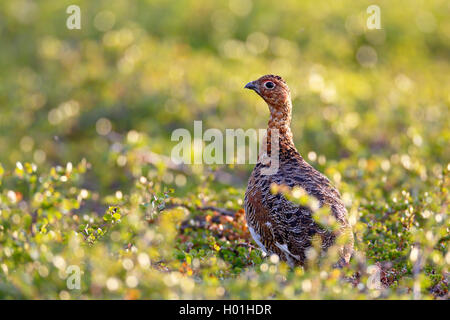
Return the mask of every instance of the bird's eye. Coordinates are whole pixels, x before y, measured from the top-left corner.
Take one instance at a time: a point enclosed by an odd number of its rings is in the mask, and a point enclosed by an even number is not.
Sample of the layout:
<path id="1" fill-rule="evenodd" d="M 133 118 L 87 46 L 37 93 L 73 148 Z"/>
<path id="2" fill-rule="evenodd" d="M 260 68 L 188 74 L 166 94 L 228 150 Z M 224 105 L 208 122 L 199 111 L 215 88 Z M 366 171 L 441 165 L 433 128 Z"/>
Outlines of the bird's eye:
<path id="1" fill-rule="evenodd" d="M 269 89 L 273 89 L 275 86 L 275 84 L 273 82 L 269 81 L 268 81 L 264 83 L 265 88 Z"/>

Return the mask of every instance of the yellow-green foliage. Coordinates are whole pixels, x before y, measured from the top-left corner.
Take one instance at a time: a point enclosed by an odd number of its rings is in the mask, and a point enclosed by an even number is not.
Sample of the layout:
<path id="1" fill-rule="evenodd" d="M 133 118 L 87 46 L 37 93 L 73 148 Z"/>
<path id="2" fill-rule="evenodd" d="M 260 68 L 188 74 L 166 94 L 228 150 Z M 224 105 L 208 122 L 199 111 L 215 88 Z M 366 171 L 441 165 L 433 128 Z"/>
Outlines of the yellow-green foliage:
<path id="1" fill-rule="evenodd" d="M 376 1 L 381 10 L 381 30 L 366 30 L 367 8 L 373 1 L 275 1 L 263 0 L 189 1 L 24 0 L 0 2 L 0 298 L 131 298 L 210 298 L 291 299 L 448 298 L 449 183 L 450 25 L 448 1 Z M 265 128 L 268 117 L 267 107 L 258 97 L 242 89 L 247 82 L 267 73 L 283 75 L 291 88 L 294 107 L 292 129 L 298 150 L 312 165 L 327 175 L 342 193 L 355 234 L 356 252 L 348 269 L 332 270 L 330 259 L 311 252 L 310 268 L 292 270 L 275 256 L 263 257 L 247 233 L 242 210 L 243 196 L 251 165 L 196 166 L 174 171 L 163 156 L 170 156 L 172 131 L 177 128 L 193 129 L 193 120 L 203 120 L 203 128 Z M 81 6 L 82 30 L 66 29 L 67 7 L 72 4 Z M 81 269 L 81 289 L 70 289 L 67 285 L 69 265 Z M 379 290 L 366 288 L 377 265 L 382 286 Z M 216 171 L 234 176 L 231 184 L 218 182 L 212 178 Z M 292 200 L 315 204 L 298 190 L 292 190 Z M 235 213 L 234 217 L 201 208 L 215 206 Z M 315 218 L 326 225 L 322 214 Z"/>

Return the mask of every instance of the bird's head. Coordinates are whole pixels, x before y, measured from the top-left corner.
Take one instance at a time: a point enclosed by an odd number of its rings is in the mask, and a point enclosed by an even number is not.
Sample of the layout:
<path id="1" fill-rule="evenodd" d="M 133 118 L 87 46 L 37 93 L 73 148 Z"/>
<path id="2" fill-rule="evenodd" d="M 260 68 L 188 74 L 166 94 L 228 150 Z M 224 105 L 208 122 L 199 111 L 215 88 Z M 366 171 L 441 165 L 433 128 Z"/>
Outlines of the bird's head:
<path id="1" fill-rule="evenodd" d="M 258 79 L 250 82 L 246 84 L 244 88 L 253 90 L 265 100 L 269 105 L 274 107 L 286 105 L 288 103 L 290 103 L 290 92 L 289 88 L 284 80 L 280 76 L 272 75 L 264 75 Z"/>

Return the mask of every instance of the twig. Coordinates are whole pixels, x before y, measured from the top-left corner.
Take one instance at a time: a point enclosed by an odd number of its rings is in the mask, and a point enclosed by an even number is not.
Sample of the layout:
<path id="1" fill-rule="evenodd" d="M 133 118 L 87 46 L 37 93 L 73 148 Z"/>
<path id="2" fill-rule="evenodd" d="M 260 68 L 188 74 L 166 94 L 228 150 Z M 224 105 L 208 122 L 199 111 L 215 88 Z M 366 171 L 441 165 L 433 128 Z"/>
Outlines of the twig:
<path id="1" fill-rule="evenodd" d="M 149 163 L 153 165 L 159 165 L 163 163 L 166 167 L 172 170 L 181 172 L 187 175 L 193 175 L 193 171 L 189 165 L 183 163 L 179 164 L 173 162 L 171 158 L 164 155 L 158 154 L 149 150 L 145 149 L 141 149 L 137 152 L 139 161 L 146 163 Z M 211 173 L 214 175 L 215 180 L 221 183 L 229 185 L 238 186 L 242 186 L 244 182 L 242 179 L 235 175 L 229 173 L 222 170 L 210 171 L 212 170 L 208 169 L 204 170 L 204 174 Z"/>
<path id="2" fill-rule="evenodd" d="M 234 211 L 229 210 L 222 208 L 220 208 L 212 206 L 206 206 L 204 207 L 196 207 L 197 210 L 204 211 L 210 210 L 215 211 L 223 215 L 231 216 L 234 217 L 235 213 Z"/>
<path id="3" fill-rule="evenodd" d="M 225 215 L 233 217 L 235 216 L 235 212 L 230 210 L 213 206 L 203 206 L 205 207 L 196 206 L 195 209 L 201 211 L 209 211 L 207 210 L 215 211 L 223 215 Z M 181 204 L 171 203 L 166 205 L 166 209 L 168 209 L 180 206 L 188 209 L 190 209 L 192 208 L 185 204 Z"/>

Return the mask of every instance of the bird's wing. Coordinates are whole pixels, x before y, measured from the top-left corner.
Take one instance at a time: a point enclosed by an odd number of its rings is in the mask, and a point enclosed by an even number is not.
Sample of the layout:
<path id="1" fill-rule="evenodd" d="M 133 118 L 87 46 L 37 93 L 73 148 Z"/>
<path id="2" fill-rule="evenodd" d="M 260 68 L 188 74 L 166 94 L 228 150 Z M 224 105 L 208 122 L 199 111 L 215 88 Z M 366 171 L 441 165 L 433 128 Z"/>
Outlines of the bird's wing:
<path id="1" fill-rule="evenodd" d="M 299 157 L 294 157 L 280 169 L 284 171 L 279 175 L 281 184 L 285 184 L 291 188 L 295 186 L 300 186 L 311 196 L 315 197 L 319 202 L 321 206 L 328 205 L 331 209 L 332 213 L 341 224 L 346 224 L 346 209 L 341 199 L 339 191 L 332 185 L 329 179 L 318 171 L 308 163 Z"/>

